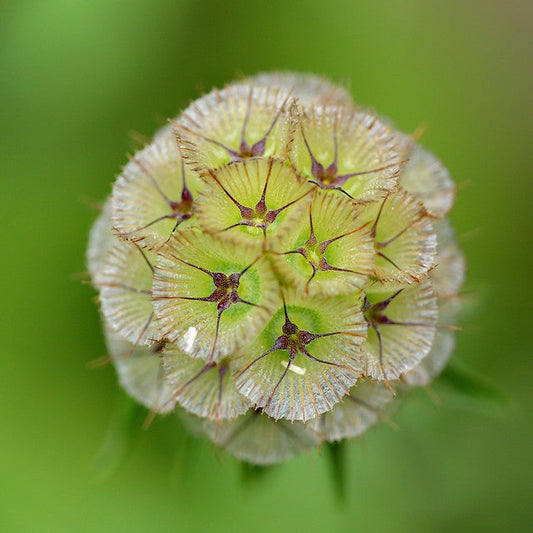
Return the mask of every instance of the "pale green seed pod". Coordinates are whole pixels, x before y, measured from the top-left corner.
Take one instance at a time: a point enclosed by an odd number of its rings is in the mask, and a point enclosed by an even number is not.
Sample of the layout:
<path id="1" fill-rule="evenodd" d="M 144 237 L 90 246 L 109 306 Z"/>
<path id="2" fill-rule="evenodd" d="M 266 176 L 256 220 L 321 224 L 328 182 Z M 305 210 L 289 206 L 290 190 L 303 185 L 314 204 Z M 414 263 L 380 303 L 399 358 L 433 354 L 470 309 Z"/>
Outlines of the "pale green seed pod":
<path id="1" fill-rule="evenodd" d="M 465 264 L 446 216 L 453 202 L 455 190 L 448 172 L 436 158 L 379 116 L 353 104 L 346 89 L 312 75 L 282 72 L 249 77 L 197 99 L 126 164 L 91 232 L 87 256 L 88 270 L 99 295 L 110 355 L 125 392 L 156 414 L 179 410 L 187 426 L 240 459 L 257 464 L 272 464 L 317 447 L 322 442 L 357 437 L 396 410 L 407 388 L 429 385 L 451 356 Z"/>

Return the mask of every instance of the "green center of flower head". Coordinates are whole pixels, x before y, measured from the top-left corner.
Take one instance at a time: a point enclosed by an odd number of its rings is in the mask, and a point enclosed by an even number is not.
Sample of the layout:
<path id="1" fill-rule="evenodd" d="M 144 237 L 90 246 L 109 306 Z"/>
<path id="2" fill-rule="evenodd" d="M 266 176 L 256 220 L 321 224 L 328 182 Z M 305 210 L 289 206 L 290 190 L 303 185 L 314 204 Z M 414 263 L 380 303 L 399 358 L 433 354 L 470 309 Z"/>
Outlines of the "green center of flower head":
<path id="1" fill-rule="evenodd" d="M 211 295 L 217 298 L 217 310 L 222 310 L 227 312 L 227 317 L 236 319 L 241 317 L 246 314 L 248 310 L 246 306 L 256 306 L 260 300 L 261 292 L 261 286 L 257 270 L 253 268 L 255 263 L 252 263 L 243 268 L 236 264 L 224 264 L 220 265 L 220 272 L 216 272 L 212 274 L 212 279 L 215 287 Z M 244 306 L 236 306 L 231 304 L 243 303 L 247 305 Z"/>
<path id="2" fill-rule="evenodd" d="M 237 202 L 235 202 L 241 213 L 242 219 L 242 225 L 255 227 L 260 229 L 265 232 L 269 225 L 273 223 L 276 219 L 281 210 L 279 209 L 274 210 L 268 209 L 265 200 L 266 188 L 268 184 L 268 180 L 262 195 L 254 209 L 246 207 Z"/>
<path id="3" fill-rule="evenodd" d="M 331 248 L 329 248 L 333 243 L 337 243 L 341 240 L 348 238 L 361 231 L 361 227 L 359 226 L 352 230 L 321 241 L 316 237 L 313 216 L 313 209 L 311 205 L 309 212 L 309 218 L 308 222 L 309 226 L 306 230 L 308 237 L 304 243 L 299 247 L 284 253 L 283 255 L 292 257 L 297 256 L 301 256 L 312 269 L 312 273 L 306 283 L 305 290 L 307 292 L 309 288 L 309 284 L 319 272 L 326 272 L 330 273 L 337 272 L 346 273 L 365 277 L 367 273 L 357 270 L 331 265 L 331 257 L 337 259 L 338 253 L 329 254 L 329 261 L 327 256 Z M 298 268 L 298 261 L 291 262 L 295 268 Z M 364 263 L 360 266 L 364 267 Z"/>
<path id="4" fill-rule="evenodd" d="M 316 243 L 312 244 L 308 243 L 302 248 L 302 253 L 312 266 L 317 269 L 324 270 L 325 264 L 324 265 L 325 260 L 323 246 L 321 246 L 321 243 Z"/>

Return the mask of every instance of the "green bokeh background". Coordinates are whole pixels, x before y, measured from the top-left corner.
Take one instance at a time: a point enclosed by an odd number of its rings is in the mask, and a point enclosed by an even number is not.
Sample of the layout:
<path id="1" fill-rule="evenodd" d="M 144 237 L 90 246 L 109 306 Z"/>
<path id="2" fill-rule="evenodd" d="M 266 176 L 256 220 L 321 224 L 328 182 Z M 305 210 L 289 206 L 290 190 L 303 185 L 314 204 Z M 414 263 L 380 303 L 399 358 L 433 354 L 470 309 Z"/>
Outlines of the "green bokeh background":
<path id="1" fill-rule="evenodd" d="M 533 78 L 531 66 L 533 4 L 525 0 L 401 1 L 135 1 L 21 0 L 0 3 L 0 135 L 1 179 L 0 226 L 2 288 L 0 382 L 0 530 L 7 532 L 108 532 L 174 531 L 179 532 L 345 531 L 384 532 L 523 531 L 531 529 L 532 372 L 531 327 L 532 111 Z M 332 487 L 326 454 L 310 454 L 278 467 L 246 485 L 237 461 L 215 453 L 208 443 L 185 441 L 173 418 L 156 420 L 147 432 L 140 429 L 142 416 L 133 419 L 133 442 L 124 461 L 111 476 L 94 467 L 95 457 L 112 418 L 128 407 L 118 396 L 113 368 L 90 370 L 87 363 L 105 352 L 93 291 L 79 282 L 88 231 L 95 214 L 86 204 L 104 199 L 132 147 L 131 131 L 148 136 L 203 90 L 226 83 L 239 74 L 279 68 L 310 71 L 348 82 L 356 99 L 390 117 L 406 132 L 427 124 L 422 143 L 444 159 L 460 188 L 452 217 L 462 241 L 469 265 L 465 312 L 455 358 L 500 388 L 510 400 L 507 406 L 465 398 L 437 384 L 438 407 L 423 390 L 412 396 L 396 418 L 401 430 L 380 426 L 347 447 L 347 504 L 342 508 Z M 120 431 L 113 444 L 120 446 Z"/>

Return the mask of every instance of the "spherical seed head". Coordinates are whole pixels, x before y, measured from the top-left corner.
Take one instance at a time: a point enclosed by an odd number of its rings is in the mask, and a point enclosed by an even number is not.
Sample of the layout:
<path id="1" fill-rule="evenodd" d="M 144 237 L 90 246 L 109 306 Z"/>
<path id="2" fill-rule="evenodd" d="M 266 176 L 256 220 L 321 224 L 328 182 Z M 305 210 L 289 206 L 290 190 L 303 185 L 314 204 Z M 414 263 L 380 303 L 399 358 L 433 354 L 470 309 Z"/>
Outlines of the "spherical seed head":
<path id="1" fill-rule="evenodd" d="M 155 136 L 153 141 L 129 159 L 91 232 L 87 258 L 89 272 L 100 299 L 110 355 L 125 391 L 155 414 L 184 409 L 186 424 L 238 458 L 258 464 L 272 464 L 317 447 L 319 443 L 358 436 L 396 410 L 405 389 L 428 384 L 444 367 L 452 352 L 465 264 L 446 216 L 453 202 L 454 188 L 448 172 L 435 157 L 374 113 L 354 105 L 347 90 L 313 75 L 282 72 L 258 74 L 201 97 Z"/>

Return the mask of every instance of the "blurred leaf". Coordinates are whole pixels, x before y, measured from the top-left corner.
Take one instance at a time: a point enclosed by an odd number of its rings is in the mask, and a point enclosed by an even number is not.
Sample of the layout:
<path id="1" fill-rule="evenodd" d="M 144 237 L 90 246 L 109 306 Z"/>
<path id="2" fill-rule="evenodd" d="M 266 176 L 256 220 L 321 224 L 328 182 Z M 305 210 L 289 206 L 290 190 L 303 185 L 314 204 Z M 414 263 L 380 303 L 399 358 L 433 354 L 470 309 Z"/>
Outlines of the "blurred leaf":
<path id="1" fill-rule="evenodd" d="M 324 444 L 329 460 L 329 466 L 334 489 L 339 502 L 343 505 L 345 505 L 347 496 L 346 481 L 346 473 L 347 469 L 346 458 L 346 440 L 329 443 Z"/>
<path id="2" fill-rule="evenodd" d="M 247 462 L 241 462 L 241 478 L 244 485 L 251 485 L 263 481 L 266 475 L 273 471 L 273 469 L 276 467 L 271 465 L 268 466 L 252 464 Z"/>
<path id="3" fill-rule="evenodd" d="M 442 386 L 455 396 L 460 396 L 463 406 L 479 409 L 493 416 L 503 417 L 509 414 L 510 404 L 508 396 L 496 385 L 488 381 L 487 379 L 473 371 L 468 369 L 462 364 L 455 362 L 448 365 L 440 375 L 436 383 Z"/>
<path id="4" fill-rule="evenodd" d="M 175 486 L 180 486 L 183 482 L 195 468 L 198 462 L 200 446 L 199 445 L 199 439 L 191 434 L 181 423 L 178 417 L 173 417 L 175 422 L 173 434 L 175 446 L 174 462 L 171 474 L 171 479 Z"/>
<path id="5" fill-rule="evenodd" d="M 124 460 L 130 450 L 134 435 L 139 430 L 141 421 L 139 415 L 145 411 L 145 409 L 128 396 L 123 393 L 119 393 L 117 397 L 106 434 L 94 458 L 93 465 L 94 476 L 98 482 L 104 481 L 110 478 L 118 469 Z"/>

